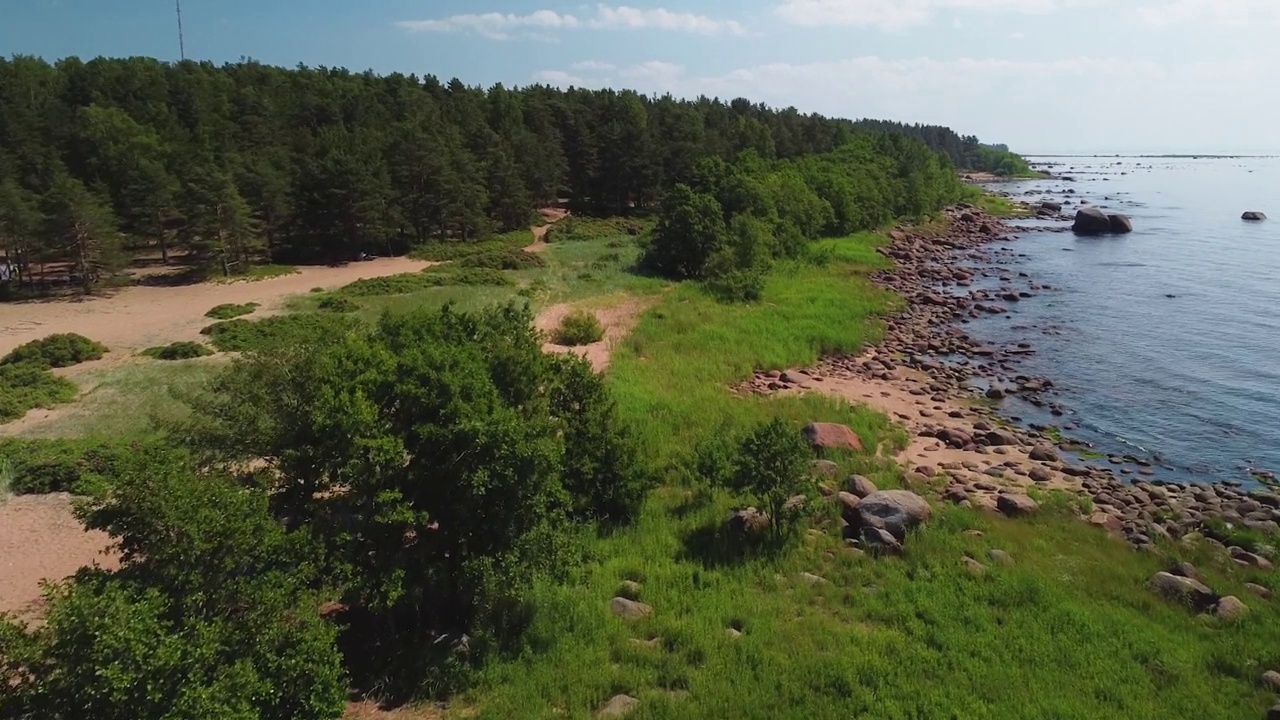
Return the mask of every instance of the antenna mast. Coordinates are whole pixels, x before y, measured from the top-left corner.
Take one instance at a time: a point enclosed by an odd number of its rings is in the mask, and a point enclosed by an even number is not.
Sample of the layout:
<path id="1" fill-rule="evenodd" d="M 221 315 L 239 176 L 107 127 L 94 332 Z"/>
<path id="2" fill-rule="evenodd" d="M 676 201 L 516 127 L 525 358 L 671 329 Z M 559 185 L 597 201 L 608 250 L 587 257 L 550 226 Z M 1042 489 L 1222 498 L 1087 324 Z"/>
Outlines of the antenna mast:
<path id="1" fill-rule="evenodd" d="M 175 0 L 177 14 L 178 30 L 178 36 L 180 48 L 180 60 L 185 61 L 185 48 L 183 34 L 182 21 L 181 0 Z"/>

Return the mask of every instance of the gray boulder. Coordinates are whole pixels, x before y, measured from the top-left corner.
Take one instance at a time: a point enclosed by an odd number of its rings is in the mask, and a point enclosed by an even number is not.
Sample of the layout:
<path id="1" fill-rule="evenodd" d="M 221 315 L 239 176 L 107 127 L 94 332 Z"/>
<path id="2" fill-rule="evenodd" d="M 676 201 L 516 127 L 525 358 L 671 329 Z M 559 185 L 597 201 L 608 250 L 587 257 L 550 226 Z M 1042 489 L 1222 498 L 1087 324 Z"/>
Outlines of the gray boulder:
<path id="1" fill-rule="evenodd" d="M 646 604 L 622 597 L 614 597 L 610 602 L 610 611 L 615 615 L 625 620 L 638 620 L 648 616 L 652 613 L 653 608 Z"/>
<path id="2" fill-rule="evenodd" d="M 1040 204 L 1040 208 L 1053 212 L 1060 212 L 1063 206 L 1061 203 L 1052 201 L 1045 201 Z"/>
<path id="3" fill-rule="evenodd" d="M 900 542 L 905 539 L 907 532 L 930 519 L 932 515 L 932 510 L 927 501 L 918 495 L 907 490 L 888 490 L 875 492 L 862 499 L 855 510 L 855 518 L 859 527 L 881 529 L 885 530 Z"/>
<path id="4" fill-rule="evenodd" d="M 861 499 L 879 491 L 876 485 L 869 479 L 861 475 L 851 475 L 847 480 L 847 488 L 848 492 Z"/>
<path id="5" fill-rule="evenodd" d="M 1086 207 L 1077 211 L 1072 229 L 1076 234 L 1089 236 L 1105 234 L 1111 232 L 1111 221 L 1106 213 L 1095 207 Z"/>
<path id="6" fill-rule="evenodd" d="M 1265 213 L 1258 211 L 1248 211 L 1242 214 L 1242 219 L 1248 221 L 1262 221 L 1268 219 Z"/>
<path id="7" fill-rule="evenodd" d="M 1218 596 L 1207 586 L 1196 580 L 1171 574 L 1166 572 L 1159 572 L 1150 580 L 1150 586 L 1159 594 L 1171 600 L 1183 603 L 1197 611 L 1202 611 L 1217 606 Z"/>
<path id="8" fill-rule="evenodd" d="M 873 527 L 865 527 L 861 529 L 860 540 L 864 549 L 868 552 L 880 555 L 901 555 L 903 551 L 902 545 L 894 536 L 884 529 Z"/>
<path id="9" fill-rule="evenodd" d="M 621 694 L 613 697 L 595 713 L 597 718 L 616 718 L 623 717 L 637 708 L 641 702 L 637 699 L 626 694 Z"/>
<path id="10" fill-rule="evenodd" d="M 1039 508 L 1038 503 L 1027 495 L 1007 493 L 1002 493 L 997 498 L 996 506 L 998 511 L 1009 517 L 1020 517 L 1035 514 Z"/>

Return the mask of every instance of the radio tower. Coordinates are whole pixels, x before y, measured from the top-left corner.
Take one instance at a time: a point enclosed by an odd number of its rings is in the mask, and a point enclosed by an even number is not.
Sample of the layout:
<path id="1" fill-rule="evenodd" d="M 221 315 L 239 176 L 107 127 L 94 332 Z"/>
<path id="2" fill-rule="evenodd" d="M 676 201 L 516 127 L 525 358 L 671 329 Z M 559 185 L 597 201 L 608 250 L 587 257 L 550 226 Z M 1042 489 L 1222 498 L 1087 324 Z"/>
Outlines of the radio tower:
<path id="1" fill-rule="evenodd" d="M 181 4 L 180 0 L 175 0 L 177 14 L 178 30 L 178 35 L 180 50 L 180 60 L 185 61 L 185 50 L 183 34 Z"/>

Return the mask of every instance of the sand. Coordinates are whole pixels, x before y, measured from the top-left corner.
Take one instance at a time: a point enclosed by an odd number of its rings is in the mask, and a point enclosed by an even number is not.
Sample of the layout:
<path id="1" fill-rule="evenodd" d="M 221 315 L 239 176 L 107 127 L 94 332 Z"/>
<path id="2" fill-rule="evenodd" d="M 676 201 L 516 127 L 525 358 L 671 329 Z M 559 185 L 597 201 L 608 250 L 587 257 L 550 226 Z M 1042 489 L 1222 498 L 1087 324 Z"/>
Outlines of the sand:
<path id="1" fill-rule="evenodd" d="M 569 347 L 548 342 L 543 345 L 544 352 L 573 353 L 585 358 L 597 372 L 604 372 L 610 364 L 612 352 L 634 327 L 640 314 L 655 302 L 656 298 L 642 298 L 620 295 L 603 302 L 593 301 L 594 307 L 590 308 L 606 331 L 602 340 L 585 346 Z M 548 335 L 556 329 L 567 315 L 583 306 L 570 304 L 558 304 L 543 309 L 535 320 L 535 327 Z"/>
<path id="2" fill-rule="evenodd" d="M 0 305 L 0 356 L 22 344 L 56 333 L 78 333 L 109 346 L 112 356 L 130 355 L 140 349 L 182 340 L 200 340 L 199 330 L 215 321 L 203 316 L 209 309 L 220 304 L 257 302 L 261 306 L 253 316 L 258 317 L 283 312 L 288 297 L 307 293 L 313 288 L 333 289 L 361 279 L 418 271 L 432 264 L 400 257 L 355 263 L 342 267 L 308 267 L 295 274 L 255 282 L 203 283 L 177 287 L 144 286 L 127 288 L 110 295 L 76 301 L 54 300 Z M 86 364 L 77 369 L 83 371 L 97 366 Z"/>
<path id="3" fill-rule="evenodd" d="M 59 581 L 71 575 L 84 566 L 96 564 L 111 570 L 118 566 L 115 556 L 106 552 L 110 542 L 106 533 L 86 531 L 73 515 L 71 496 L 64 494 L 51 495 L 14 497 L 0 503 L 0 613 L 13 613 L 21 619 L 32 620 L 38 617 L 42 609 L 41 581 Z"/>

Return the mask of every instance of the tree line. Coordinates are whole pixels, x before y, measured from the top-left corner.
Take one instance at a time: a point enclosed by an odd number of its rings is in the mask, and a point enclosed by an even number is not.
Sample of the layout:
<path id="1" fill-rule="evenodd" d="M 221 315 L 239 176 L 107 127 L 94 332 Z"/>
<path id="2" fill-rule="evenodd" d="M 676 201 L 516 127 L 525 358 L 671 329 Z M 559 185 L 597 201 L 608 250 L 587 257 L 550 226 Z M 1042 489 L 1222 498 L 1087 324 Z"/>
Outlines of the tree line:
<path id="1" fill-rule="evenodd" d="M 258 262 L 333 262 L 369 255 L 400 254 L 417 244 L 442 239 L 467 239 L 527 225 L 535 208 L 566 198 L 576 209 L 607 215 L 634 212 L 656 204 L 665 189 L 690 180 L 700 159 L 733 159 L 746 150 L 772 162 L 831 152 L 867 131 L 913 137 L 961 167 L 994 170 L 1005 159 L 945 127 L 837 119 L 740 100 L 653 98 L 629 91 L 494 86 L 487 90 L 429 76 L 363 73 L 328 67 L 284 69 L 249 60 L 220 66 L 205 62 L 167 63 L 147 58 L 46 61 L 17 55 L 0 63 L 0 281 L 31 289 L 54 272 L 88 288 L 119 266 L 128 253 L 150 251 L 167 264 L 174 256 L 211 272 L 236 273 Z"/>

